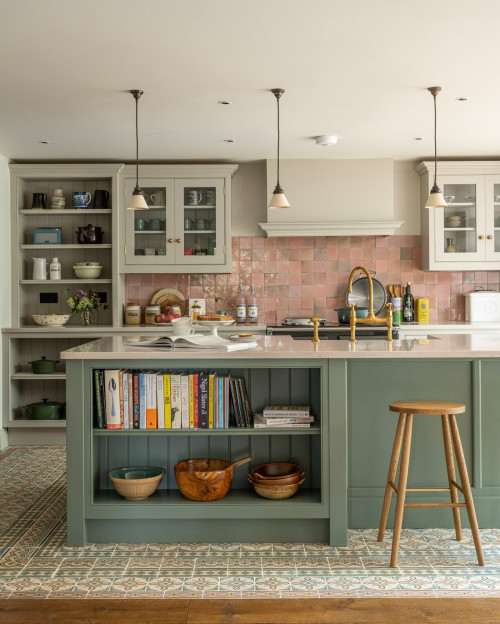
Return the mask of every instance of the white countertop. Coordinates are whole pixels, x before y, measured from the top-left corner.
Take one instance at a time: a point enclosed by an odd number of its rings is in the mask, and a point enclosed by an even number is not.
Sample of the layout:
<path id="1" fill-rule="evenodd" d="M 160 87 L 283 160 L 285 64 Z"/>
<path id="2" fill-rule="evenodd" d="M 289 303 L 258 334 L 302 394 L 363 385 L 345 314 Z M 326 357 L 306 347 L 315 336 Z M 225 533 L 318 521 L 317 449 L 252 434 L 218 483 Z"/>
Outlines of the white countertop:
<path id="1" fill-rule="evenodd" d="M 168 335 L 172 333 L 172 329 L 169 324 L 159 325 L 150 325 L 143 324 L 138 326 L 126 325 L 121 326 L 97 325 L 88 326 L 76 325 L 58 327 L 40 326 L 11 327 L 2 329 L 2 333 L 9 334 L 25 333 L 30 334 L 42 334 L 51 332 L 55 332 L 64 337 L 65 334 L 86 334 L 90 337 L 110 334 L 114 335 L 119 334 L 136 334 L 140 333 L 143 335 L 151 334 L 158 335 Z M 228 326 L 222 326 L 218 328 L 218 332 L 223 333 L 252 333 L 254 332 L 265 333 L 266 329 L 266 324 L 235 324 Z M 197 328 L 197 332 L 208 334 L 210 330 L 207 328 Z"/>
<path id="2" fill-rule="evenodd" d="M 262 338 L 256 348 L 233 352 L 227 352 L 218 350 L 177 348 L 173 349 L 152 349 L 147 347 L 129 346 L 132 338 L 135 344 L 141 341 L 141 336 L 108 336 L 62 352 L 61 359 L 80 359 L 95 360 L 118 359 L 138 360 L 151 359 L 179 360 L 186 359 L 224 359 L 233 360 L 256 359 L 295 359 L 394 358 L 458 358 L 469 357 L 473 358 L 500 357 L 500 335 L 496 334 L 464 335 L 445 334 L 426 340 L 402 340 L 393 342 L 364 340 L 353 344 L 348 341 L 322 341 L 316 344 L 311 341 L 295 341 L 289 336 L 267 336 Z"/>

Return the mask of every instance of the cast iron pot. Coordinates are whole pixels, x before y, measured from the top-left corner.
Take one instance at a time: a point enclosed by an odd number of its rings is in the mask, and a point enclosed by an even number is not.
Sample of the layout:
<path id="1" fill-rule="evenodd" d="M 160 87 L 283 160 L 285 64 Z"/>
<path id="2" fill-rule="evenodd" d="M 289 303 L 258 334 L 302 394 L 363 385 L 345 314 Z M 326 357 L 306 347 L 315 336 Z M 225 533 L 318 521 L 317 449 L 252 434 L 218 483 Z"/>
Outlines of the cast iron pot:
<path id="1" fill-rule="evenodd" d="M 89 224 L 86 226 L 79 226 L 77 233 L 76 231 L 78 243 L 83 244 L 101 244 L 103 239 L 103 235 L 104 233 L 100 227 Z"/>
<path id="2" fill-rule="evenodd" d="M 26 411 L 26 415 L 27 419 L 38 420 L 57 420 L 62 418 L 64 414 L 64 408 L 65 404 L 57 401 L 49 401 L 46 397 L 40 402 L 33 403 L 23 406 Z"/>
<path id="3" fill-rule="evenodd" d="M 341 324 L 350 324 L 350 308 L 337 308 L 333 309 L 338 312 L 338 322 Z M 365 307 L 356 307 L 355 310 L 356 314 L 356 318 L 367 318 L 369 309 Z"/>
<path id="4" fill-rule="evenodd" d="M 59 362 L 59 360 L 48 360 L 46 356 L 41 356 L 41 360 L 31 361 L 27 363 L 31 365 L 33 373 L 38 374 L 50 374 L 55 372 L 56 366 Z"/>

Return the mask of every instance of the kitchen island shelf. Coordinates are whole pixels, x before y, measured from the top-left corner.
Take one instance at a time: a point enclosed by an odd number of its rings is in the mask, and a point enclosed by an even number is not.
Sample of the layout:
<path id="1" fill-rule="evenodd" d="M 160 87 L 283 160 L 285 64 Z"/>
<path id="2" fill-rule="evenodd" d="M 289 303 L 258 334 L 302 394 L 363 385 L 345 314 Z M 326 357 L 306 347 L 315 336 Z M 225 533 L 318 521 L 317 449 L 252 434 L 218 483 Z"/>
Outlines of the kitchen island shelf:
<path id="1" fill-rule="evenodd" d="M 32 427 L 41 428 L 66 428 L 66 420 L 63 419 L 59 420 L 40 420 L 16 419 L 14 420 L 10 420 L 8 425 L 9 427 L 24 428 L 34 428 Z"/>
<path id="2" fill-rule="evenodd" d="M 30 372 L 24 371 L 21 371 L 11 374 L 11 380 L 66 380 L 66 372 L 58 372 L 47 374 L 37 374 Z"/>
<path id="3" fill-rule="evenodd" d="M 85 284 L 89 283 L 94 284 L 111 284 L 113 279 L 86 279 L 76 278 L 74 279 L 46 280 L 20 280 L 20 285 L 47 285 L 54 286 L 60 284 Z"/>
<path id="4" fill-rule="evenodd" d="M 319 425 L 315 425 L 310 428 L 248 428 L 240 428 L 232 427 L 225 429 L 120 429 L 99 429 L 95 428 L 93 431 L 94 436 L 143 436 L 147 435 L 158 436 L 196 436 L 201 437 L 202 435 L 215 436 L 241 436 L 282 435 L 286 436 L 295 435 L 321 435 L 321 429 Z"/>
<path id="5" fill-rule="evenodd" d="M 112 215 L 112 209 L 90 209 L 23 209 L 19 210 L 19 214 L 34 216 L 65 215 L 72 216 L 76 215 L 93 214 L 95 215 L 100 214 L 107 214 Z"/>
<path id="6" fill-rule="evenodd" d="M 97 251 L 100 249 L 111 249 L 113 245 L 109 243 L 93 244 L 65 243 L 63 244 L 22 244 L 18 247 L 23 250 L 41 249 L 52 250 L 82 249 L 93 249 Z"/>

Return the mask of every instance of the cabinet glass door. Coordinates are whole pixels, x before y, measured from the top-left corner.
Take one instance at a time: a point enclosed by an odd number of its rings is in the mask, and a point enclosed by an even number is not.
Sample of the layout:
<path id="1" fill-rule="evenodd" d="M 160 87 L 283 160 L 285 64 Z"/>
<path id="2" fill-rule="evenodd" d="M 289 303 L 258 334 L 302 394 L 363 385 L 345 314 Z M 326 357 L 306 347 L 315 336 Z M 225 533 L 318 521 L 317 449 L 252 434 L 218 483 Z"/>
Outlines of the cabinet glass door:
<path id="1" fill-rule="evenodd" d="M 485 230 L 486 240 L 486 260 L 492 260 L 496 261 L 500 260 L 500 177 L 496 176 L 486 176 L 486 198 L 485 202 L 486 208 L 486 226 Z"/>
<path id="2" fill-rule="evenodd" d="M 436 260 L 451 262 L 462 262 L 466 260 L 484 260 L 485 246 L 485 219 L 483 178 L 471 176 L 452 176 L 439 179 L 445 200 L 449 203 L 447 207 L 435 209 L 435 229 L 436 235 L 435 246 Z"/>
<path id="3" fill-rule="evenodd" d="M 175 262 L 174 236 L 175 232 L 174 217 L 174 180 L 148 180 L 139 180 L 140 187 L 143 191 L 149 209 L 136 211 L 126 210 L 126 236 L 125 263 L 132 265 L 155 265 Z M 135 186 L 135 179 L 126 181 L 126 206 Z"/>
<path id="4" fill-rule="evenodd" d="M 187 180 L 176 180 L 176 264 L 193 264 L 206 265 L 223 263 L 225 256 L 224 241 L 225 221 L 224 217 L 225 211 L 224 179 L 191 179 Z"/>

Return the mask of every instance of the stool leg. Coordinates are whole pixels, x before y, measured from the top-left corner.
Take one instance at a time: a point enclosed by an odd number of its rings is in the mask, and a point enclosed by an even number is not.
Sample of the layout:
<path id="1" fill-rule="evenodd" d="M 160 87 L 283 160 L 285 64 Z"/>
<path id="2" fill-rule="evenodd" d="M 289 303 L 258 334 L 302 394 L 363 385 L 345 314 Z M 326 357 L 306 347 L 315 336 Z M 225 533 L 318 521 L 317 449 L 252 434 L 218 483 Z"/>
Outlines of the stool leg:
<path id="1" fill-rule="evenodd" d="M 381 517 L 377 541 L 383 541 L 389 513 L 393 490 L 389 483 L 391 480 L 394 484 L 396 475 L 404 429 L 406 414 L 400 414 L 395 436 L 393 448 L 390 463 Z"/>
<path id="2" fill-rule="evenodd" d="M 449 414 L 449 418 L 457 462 L 459 472 L 468 515 L 479 566 L 485 566 L 484 556 L 482 550 L 481 542 L 474 504 L 465 459 L 455 416 Z"/>
<path id="3" fill-rule="evenodd" d="M 395 518 L 390 567 L 397 567 L 398 553 L 405 501 L 409 462 L 411 442 L 413 414 L 407 414 L 406 419 L 406 423 L 404 435 L 398 486 Z"/>
<path id="4" fill-rule="evenodd" d="M 441 415 L 444 446 L 450 494 L 452 503 L 458 503 L 459 501 L 457 488 L 452 484 L 452 480 L 456 482 L 455 466 L 453 456 L 453 450 L 448 419 L 446 415 Z M 453 506 L 452 510 L 456 535 L 456 540 L 461 541 L 462 539 L 462 534 L 459 508 Z"/>

